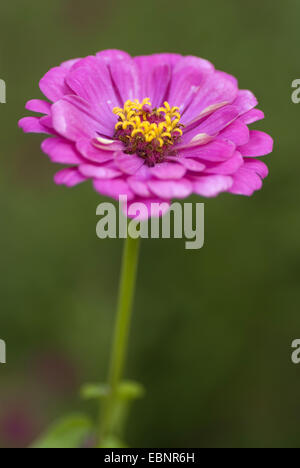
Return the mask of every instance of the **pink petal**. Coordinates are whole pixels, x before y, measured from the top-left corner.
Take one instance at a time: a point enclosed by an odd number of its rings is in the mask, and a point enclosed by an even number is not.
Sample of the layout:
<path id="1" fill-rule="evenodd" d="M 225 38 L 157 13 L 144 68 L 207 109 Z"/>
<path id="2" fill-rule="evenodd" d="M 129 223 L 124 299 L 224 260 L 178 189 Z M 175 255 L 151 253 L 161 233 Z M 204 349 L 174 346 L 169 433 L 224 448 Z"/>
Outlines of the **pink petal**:
<path id="1" fill-rule="evenodd" d="M 49 100 L 54 102 L 60 99 L 64 96 L 68 94 L 72 94 L 72 92 L 68 85 L 64 82 L 68 72 L 68 67 L 56 67 L 51 69 L 50 69 L 40 81 L 39 85 L 42 92 Z"/>
<path id="2" fill-rule="evenodd" d="M 255 159 L 246 159 L 245 158 L 244 163 L 245 168 L 249 169 L 255 172 L 263 179 L 267 177 L 269 173 L 268 167 L 262 161 Z"/>
<path id="3" fill-rule="evenodd" d="M 126 174 L 131 175 L 135 174 L 145 163 L 145 160 L 141 158 L 134 154 L 133 155 L 129 154 L 126 154 L 122 152 L 118 152 L 115 156 L 115 161 L 116 165 L 120 170 Z"/>
<path id="4" fill-rule="evenodd" d="M 159 179 L 167 180 L 170 179 L 176 180 L 180 179 L 184 176 L 186 172 L 186 168 L 182 165 L 176 163 L 170 162 L 164 162 L 160 164 L 157 164 L 153 167 L 149 169 L 149 172 L 155 177 Z"/>
<path id="5" fill-rule="evenodd" d="M 252 92 L 248 90 L 240 90 L 237 95 L 236 99 L 234 100 L 233 105 L 238 108 L 240 116 L 246 113 L 252 109 L 257 106 L 258 102 L 256 98 Z"/>
<path id="6" fill-rule="evenodd" d="M 201 123 L 205 121 L 205 119 L 219 109 L 229 104 L 225 101 L 220 103 L 218 103 L 210 106 L 201 111 L 201 112 L 196 118 L 189 122 L 185 124 L 184 131 L 186 133 L 190 131 L 195 128 L 199 128 L 198 127 Z"/>
<path id="7" fill-rule="evenodd" d="M 231 78 L 233 77 L 221 72 L 217 71 L 208 76 L 204 84 L 200 88 L 191 104 L 184 113 L 182 117 L 182 123 L 186 124 L 199 116 L 203 110 L 211 106 L 222 103 L 232 103 L 236 97 L 238 92 L 237 82 Z"/>
<path id="8" fill-rule="evenodd" d="M 234 182 L 230 190 L 231 193 L 236 194 L 248 196 L 252 196 L 254 192 L 262 188 L 262 180 L 260 176 L 253 170 L 243 166 L 237 172 L 233 177 L 234 178 Z"/>
<path id="9" fill-rule="evenodd" d="M 100 57 L 89 56 L 81 60 L 74 65 L 68 75 L 66 81 L 71 89 L 79 96 L 89 103 L 89 105 L 97 111 L 98 115 L 98 119 L 105 128 L 107 133 L 113 134 L 114 125 L 116 124 L 117 118 L 112 112 L 114 107 L 119 106 L 119 103 L 113 88 L 109 71 L 104 61 L 98 58 Z"/>
<path id="10" fill-rule="evenodd" d="M 83 138 L 76 142 L 76 144 L 77 150 L 86 158 L 92 161 L 99 163 L 104 163 L 113 160 L 114 156 L 114 152 L 108 150 L 104 150 L 100 149 L 93 145 L 91 140 L 87 138 Z"/>
<path id="11" fill-rule="evenodd" d="M 194 138 L 198 135 L 204 134 L 213 137 L 217 136 L 220 132 L 232 123 L 238 116 L 238 111 L 236 107 L 230 106 L 226 106 L 217 110 L 198 125 L 195 126 L 192 130 L 189 128 L 185 130 L 182 139 L 181 145 L 186 145 L 192 143 Z"/>
<path id="12" fill-rule="evenodd" d="M 112 82 L 117 92 L 117 94 L 120 98 L 121 107 L 128 99 L 133 100 L 137 98 L 141 98 L 140 90 L 141 90 L 140 86 L 139 71 L 137 65 L 131 56 L 123 51 L 113 50 L 99 52 L 97 56 L 107 67 L 111 75 Z"/>
<path id="13" fill-rule="evenodd" d="M 148 186 L 155 196 L 160 198 L 169 200 L 175 198 L 185 198 L 189 196 L 192 192 L 192 185 L 187 179 L 182 179 L 178 181 L 173 180 L 173 181 L 152 180 L 148 181 Z"/>
<path id="14" fill-rule="evenodd" d="M 141 98 L 145 97 L 149 97 L 153 107 L 159 107 L 166 99 L 171 76 L 171 66 L 167 63 L 160 62 L 160 60 L 156 60 L 153 56 L 142 56 L 134 58 L 139 70 L 141 91 L 140 92 Z"/>
<path id="15" fill-rule="evenodd" d="M 89 104 L 81 98 L 76 96 L 67 96 L 57 102 L 52 107 L 52 114 L 53 126 L 58 133 L 68 139 L 75 141 L 85 137 L 92 138 L 97 136 L 97 132 L 101 133 L 105 130 L 99 121 L 96 113 L 93 108 L 91 108 Z"/>
<path id="16" fill-rule="evenodd" d="M 100 179 L 113 179 L 117 177 L 121 176 L 121 172 L 109 167 L 90 164 L 80 164 L 79 169 L 80 173 L 87 177 L 91 178 Z"/>
<path id="17" fill-rule="evenodd" d="M 243 115 L 240 116 L 238 120 L 242 122 L 247 125 L 249 125 L 257 121 L 264 119 L 264 114 L 261 110 L 255 109 L 253 109 Z"/>
<path id="18" fill-rule="evenodd" d="M 99 179 L 94 179 L 93 183 L 95 190 L 101 194 L 112 198 L 118 200 L 120 196 L 127 196 L 128 200 L 134 199 L 134 195 L 129 186 L 126 180 L 122 179 L 103 180 Z"/>
<path id="19" fill-rule="evenodd" d="M 72 187 L 77 185 L 87 180 L 84 176 L 80 174 L 77 168 L 65 168 L 67 169 L 63 169 L 55 174 L 54 178 L 54 182 L 58 185 L 65 185 L 68 187 Z"/>
<path id="20" fill-rule="evenodd" d="M 206 145 L 195 146 L 178 151 L 180 156 L 187 158 L 191 157 L 192 158 L 202 159 L 206 161 L 217 162 L 226 160 L 232 156 L 234 152 L 236 147 L 232 142 L 223 140 L 216 140 Z"/>
<path id="21" fill-rule="evenodd" d="M 53 125 L 52 119 L 51 115 L 45 115 L 40 118 L 40 123 L 44 126 L 50 130 L 51 130 L 51 134 L 55 134 L 56 133 L 54 128 Z"/>
<path id="22" fill-rule="evenodd" d="M 198 90 L 199 86 L 203 84 L 208 75 L 212 75 L 214 71 L 214 66 L 206 60 L 196 57 L 190 56 L 186 56 L 179 61 L 174 68 L 168 100 L 174 105 L 178 106 L 181 112 L 187 104 L 191 101 L 192 96 L 194 96 Z"/>
<path id="23" fill-rule="evenodd" d="M 51 132 L 41 123 L 39 118 L 35 117 L 26 117 L 21 119 L 18 123 L 19 127 L 26 133 L 39 133 L 50 134 Z"/>
<path id="24" fill-rule="evenodd" d="M 76 59 L 72 59 L 62 62 L 60 65 L 60 66 L 68 70 L 70 70 L 73 66 L 76 63 L 81 60 L 83 59 L 81 58 L 74 58 Z"/>
<path id="25" fill-rule="evenodd" d="M 55 138 L 49 138 L 43 141 L 41 145 L 42 151 L 49 156 L 52 162 L 64 164 L 79 164 L 83 162 L 83 159 L 77 151 L 74 145 L 70 142 L 59 137 Z"/>
<path id="26" fill-rule="evenodd" d="M 145 73 L 147 73 L 147 69 L 153 65 L 153 67 L 158 65 L 162 65 L 166 64 L 170 67 L 171 71 L 173 71 L 175 66 L 183 59 L 183 56 L 179 54 L 171 53 L 158 53 L 156 54 L 141 56 L 134 57 L 135 62 L 139 64 L 144 63 L 144 65 L 140 67 Z"/>
<path id="27" fill-rule="evenodd" d="M 203 123 L 198 126 L 197 131 L 200 133 L 205 133 L 209 135 L 216 135 L 233 122 L 238 116 L 238 110 L 233 106 L 227 106 L 218 110 L 212 115 L 206 119 Z"/>
<path id="28" fill-rule="evenodd" d="M 151 193 L 148 187 L 146 182 L 135 177 L 131 177 L 127 179 L 129 186 L 134 193 L 139 197 L 147 198 L 151 196 Z"/>
<path id="29" fill-rule="evenodd" d="M 208 176 L 203 176 L 193 179 L 193 192 L 199 195 L 206 197 L 214 197 L 218 195 L 223 192 L 225 192 L 229 190 L 233 183 L 232 177 L 224 175 L 212 175 Z"/>
<path id="30" fill-rule="evenodd" d="M 92 144 L 97 148 L 106 151 L 114 151 L 112 152 L 119 151 L 123 151 L 124 147 L 123 143 L 120 142 L 113 139 L 101 137 L 100 136 L 92 140 Z"/>
<path id="31" fill-rule="evenodd" d="M 208 163 L 206 168 L 204 172 L 208 174 L 229 175 L 233 174 L 244 164 L 244 160 L 240 153 L 236 151 L 233 156 L 229 159 L 225 161 L 218 163 Z"/>
<path id="32" fill-rule="evenodd" d="M 108 64 L 113 61 L 118 60 L 126 59 L 130 59 L 131 57 L 128 53 L 122 50 L 118 49 L 106 49 L 100 51 L 96 53 L 96 56 L 101 58 L 102 59 Z"/>
<path id="33" fill-rule="evenodd" d="M 202 145 L 203 146 L 213 141 L 216 137 L 208 135 L 205 133 L 198 133 L 198 129 L 196 131 L 192 133 L 192 132 L 189 133 L 185 139 L 184 137 L 182 142 L 176 146 L 176 150 L 183 150 Z"/>
<path id="34" fill-rule="evenodd" d="M 269 154 L 273 151 L 273 139 L 267 134 L 263 132 L 259 131 L 252 130 L 250 133 L 250 138 L 249 142 L 245 145 L 238 148 L 243 156 L 252 157 L 263 156 Z"/>
<path id="35" fill-rule="evenodd" d="M 235 144 L 236 146 L 240 146 L 245 144 L 249 142 L 250 137 L 250 133 L 248 128 L 245 124 L 238 120 L 237 120 L 233 122 L 226 128 L 221 132 L 219 134 L 218 138 L 229 140 Z"/>
<path id="36" fill-rule="evenodd" d="M 196 172 L 201 172 L 205 169 L 206 165 L 201 162 L 195 159 L 184 157 L 182 158 L 176 158 L 177 161 L 189 171 Z"/>
<path id="37" fill-rule="evenodd" d="M 50 114 L 51 110 L 51 104 L 48 102 L 41 100 L 37 99 L 33 99 L 33 100 L 28 101 L 25 106 L 25 107 L 27 110 L 39 113 L 46 114 Z"/>

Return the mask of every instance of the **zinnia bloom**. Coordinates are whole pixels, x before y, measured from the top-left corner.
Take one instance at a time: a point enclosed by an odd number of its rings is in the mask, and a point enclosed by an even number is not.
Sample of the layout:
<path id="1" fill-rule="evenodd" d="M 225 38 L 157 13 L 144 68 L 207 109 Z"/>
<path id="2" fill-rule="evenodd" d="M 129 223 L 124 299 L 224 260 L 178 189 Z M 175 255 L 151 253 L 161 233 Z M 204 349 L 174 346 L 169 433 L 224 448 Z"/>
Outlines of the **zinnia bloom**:
<path id="1" fill-rule="evenodd" d="M 262 187 L 262 181 L 268 174 L 267 166 L 256 158 L 272 152 L 273 142 L 271 136 L 259 131 L 249 130 L 248 125 L 264 118 L 263 112 L 255 108 L 258 103 L 254 95 L 248 90 L 239 90 L 238 83 L 234 77 L 218 70 L 208 61 L 192 56 L 183 56 L 175 54 L 158 54 L 133 58 L 125 52 L 117 50 L 105 50 L 93 56 L 65 62 L 49 71 L 40 82 L 40 89 L 48 100 L 31 100 L 26 104 L 27 109 L 43 115 L 23 118 L 18 125 L 26 132 L 44 133 L 52 136 L 43 141 L 42 149 L 53 162 L 68 165 L 55 175 L 55 182 L 70 187 L 92 178 L 95 191 L 118 200 L 121 195 L 127 196 L 128 203 L 141 202 L 150 207 L 152 202 L 170 202 L 174 199 L 182 199 L 194 193 L 204 197 L 214 197 L 223 192 L 249 196 Z"/>

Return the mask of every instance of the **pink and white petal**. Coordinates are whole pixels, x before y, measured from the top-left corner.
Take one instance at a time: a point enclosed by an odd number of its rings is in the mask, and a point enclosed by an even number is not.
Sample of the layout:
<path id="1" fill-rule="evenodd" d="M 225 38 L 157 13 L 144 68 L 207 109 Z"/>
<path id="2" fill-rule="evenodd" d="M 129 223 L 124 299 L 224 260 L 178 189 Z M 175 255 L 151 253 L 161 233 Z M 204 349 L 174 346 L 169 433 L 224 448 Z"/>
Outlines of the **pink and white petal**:
<path id="1" fill-rule="evenodd" d="M 229 175 L 231 175 L 235 173 L 240 167 L 244 165 L 244 160 L 240 153 L 236 151 L 233 156 L 229 159 L 225 161 L 219 163 L 207 164 L 207 166 L 204 172 L 208 174 Z"/>
<path id="2" fill-rule="evenodd" d="M 168 161 L 158 164 L 157 164 L 153 167 L 149 168 L 149 173 L 150 171 L 151 175 L 158 179 L 167 180 L 176 180 L 180 179 L 185 175 L 186 171 L 186 169 L 184 165 L 178 164 L 175 162 L 166 162 Z"/>
<path id="3" fill-rule="evenodd" d="M 26 133 L 34 133 L 51 134 L 50 130 L 44 126 L 41 122 L 41 119 L 37 117 L 24 117 L 18 122 L 18 126 Z"/>
<path id="4" fill-rule="evenodd" d="M 54 102 L 60 99 L 64 96 L 72 93 L 72 91 L 66 83 L 65 80 L 68 73 L 68 68 L 59 66 L 60 67 L 55 67 L 49 70 L 40 81 L 39 86 L 42 92 L 50 101 Z"/>
<path id="5" fill-rule="evenodd" d="M 91 140 L 87 138 L 83 138 L 76 142 L 76 147 L 79 152 L 87 159 L 94 162 L 101 163 L 103 163 L 114 160 L 114 152 L 112 151 L 100 149 L 93 145 Z"/>
<path id="6" fill-rule="evenodd" d="M 122 175 L 123 174 L 119 171 L 113 168 L 104 165 L 100 166 L 101 165 L 87 164 L 81 164 L 78 169 L 79 169 L 80 173 L 86 177 L 96 179 L 113 179 L 118 177 Z"/>
<path id="7" fill-rule="evenodd" d="M 205 133 L 212 136 L 216 135 L 233 122 L 238 116 L 238 110 L 233 106 L 226 106 L 218 110 L 197 127 L 198 133 Z"/>
<path id="8" fill-rule="evenodd" d="M 259 160 L 255 159 L 244 159 L 244 164 L 245 168 L 250 169 L 258 174 L 263 179 L 267 177 L 269 173 L 269 170 L 266 164 Z"/>
<path id="9" fill-rule="evenodd" d="M 243 115 L 257 106 L 258 102 L 256 98 L 252 92 L 248 90 L 239 90 L 236 98 L 233 103 L 233 105 L 239 109 L 239 115 Z"/>
<path id="10" fill-rule="evenodd" d="M 113 108 L 119 105 L 119 102 L 115 93 L 108 68 L 103 60 L 99 59 L 99 57 L 90 56 L 81 60 L 74 65 L 68 74 L 66 81 L 73 92 L 88 102 L 91 108 L 98 113 L 98 119 L 104 128 L 103 133 L 106 134 L 113 134 L 114 126 L 118 118 L 112 112 Z"/>
<path id="11" fill-rule="evenodd" d="M 221 132 L 219 134 L 218 138 L 228 140 L 232 142 L 237 146 L 245 145 L 245 144 L 249 142 L 250 137 L 250 133 L 249 129 L 246 124 L 238 120 L 237 120 L 233 122 L 226 128 Z"/>
<path id="12" fill-rule="evenodd" d="M 198 125 L 194 129 L 185 131 L 182 138 L 182 145 L 184 145 L 192 142 L 196 135 L 201 134 L 205 134 L 214 137 L 216 136 L 223 130 L 233 122 L 235 121 L 239 114 L 237 109 L 233 106 L 226 106 L 217 110 Z"/>
<path id="13" fill-rule="evenodd" d="M 88 102 L 77 96 L 67 96 L 52 105 L 52 119 L 55 130 L 62 136 L 73 141 L 76 141 L 82 138 L 95 138 L 98 132 L 101 133 L 106 130 L 99 121 L 94 109 L 90 106 Z"/>
<path id="14" fill-rule="evenodd" d="M 119 105 L 123 106 L 124 102 L 128 100 L 141 99 L 141 90 L 138 66 L 130 55 L 122 51 L 114 50 L 109 50 L 98 53 L 96 58 L 106 65 L 111 77 L 112 85 L 117 91 L 117 95 L 119 98 Z"/>
<path id="15" fill-rule="evenodd" d="M 265 116 L 263 112 L 261 110 L 257 109 L 253 109 L 248 112 L 240 116 L 238 120 L 242 122 L 247 125 L 249 125 L 260 120 L 263 120 Z"/>
<path id="16" fill-rule="evenodd" d="M 75 145 L 69 141 L 59 137 L 52 137 L 54 138 L 49 138 L 43 141 L 41 145 L 42 151 L 49 156 L 50 160 L 55 163 L 67 164 L 74 165 L 84 162 L 84 160 L 76 149 Z"/>
<path id="17" fill-rule="evenodd" d="M 193 178 L 193 192 L 199 195 L 210 198 L 211 197 L 215 197 L 221 193 L 229 190 L 233 184 L 233 180 L 231 176 L 223 175 L 209 175 Z"/>
<path id="18" fill-rule="evenodd" d="M 221 103 L 225 103 L 229 104 L 234 101 L 238 93 L 238 89 L 236 81 L 231 76 L 218 71 L 208 76 L 191 103 L 184 113 L 181 120 L 183 124 L 187 124 L 195 119 L 206 109 Z"/>
<path id="19" fill-rule="evenodd" d="M 145 160 L 141 158 L 134 154 L 127 154 L 123 152 L 117 152 L 115 155 L 115 163 L 118 168 L 124 173 L 129 175 L 133 175 L 145 164 Z"/>
<path id="20" fill-rule="evenodd" d="M 136 177 L 131 177 L 127 179 L 129 186 L 131 189 L 138 197 L 147 198 L 151 196 L 151 193 L 147 185 L 147 182 Z"/>
<path id="21" fill-rule="evenodd" d="M 170 202 L 157 199 L 150 199 L 136 198 L 135 200 L 129 201 L 127 205 L 123 205 L 123 211 L 126 216 L 134 219 L 138 221 L 145 221 L 148 219 L 153 217 L 158 218 L 163 216 L 169 211 L 170 207 Z"/>
<path id="22" fill-rule="evenodd" d="M 126 180 L 120 178 L 118 179 L 107 180 L 103 179 L 95 179 L 93 182 L 94 187 L 97 192 L 101 194 L 112 198 L 118 200 L 120 196 L 126 196 L 130 200 L 134 198 L 134 195 L 128 184 Z"/>
<path id="23" fill-rule="evenodd" d="M 189 180 L 185 179 L 179 180 L 170 180 L 166 181 L 160 180 L 148 180 L 148 186 L 154 195 L 160 198 L 169 200 L 174 198 L 178 198 L 180 199 L 188 197 L 192 192 L 192 184 Z"/>
<path id="24" fill-rule="evenodd" d="M 194 158 L 204 160 L 204 164 L 206 164 L 206 161 L 217 162 L 226 160 L 230 158 L 234 154 L 236 147 L 232 142 L 224 140 L 216 140 L 208 144 L 197 146 L 193 146 L 189 148 L 186 148 L 179 150 L 179 157 L 190 158 Z"/>
<path id="25" fill-rule="evenodd" d="M 265 133 L 260 131 L 252 130 L 250 133 L 250 139 L 248 143 L 238 148 L 242 155 L 246 157 L 254 157 L 263 156 L 269 154 L 273 151 L 273 139 L 269 135 Z"/>
<path id="26" fill-rule="evenodd" d="M 241 195 L 250 196 L 256 191 L 262 189 L 262 180 L 260 176 L 255 172 L 251 169 L 244 166 L 237 171 L 237 173 L 233 176 L 234 182 L 230 190 L 230 193 Z"/>
<path id="27" fill-rule="evenodd" d="M 214 66 L 206 60 L 192 56 L 185 56 L 176 65 L 173 71 L 172 80 L 168 99 L 171 103 L 171 105 L 175 105 L 179 107 L 181 113 L 191 101 L 192 97 L 195 95 L 199 88 L 204 82 L 208 75 L 212 75 L 214 71 Z"/>
<path id="28" fill-rule="evenodd" d="M 198 127 L 201 123 L 205 121 L 205 119 L 219 109 L 228 105 L 229 104 L 225 101 L 210 106 L 206 108 L 193 120 L 185 124 L 184 131 L 186 133 Z"/>
<path id="29" fill-rule="evenodd" d="M 98 136 L 99 137 L 92 139 L 92 144 L 97 148 L 106 151 L 111 151 L 115 152 L 118 151 L 122 151 L 124 148 L 124 144 L 119 141 L 108 138 L 106 138 Z"/>
<path id="30" fill-rule="evenodd" d="M 68 187 L 72 187 L 77 185 L 87 180 L 87 178 L 81 174 L 80 173 L 77 168 L 65 168 L 56 173 L 54 177 L 54 182 L 58 185 L 65 185 Z"/>
<path id="31" fill-rule="evenodd" d="M 182 150 L 191 148 L 197 146 L 203 146 L 207 144 L 212 142 L 216 138 L 213 136 L 211 136 L 205 133 L 200 133 L 196 130 L 197 131 L 189 134 L 188 133 L 188 138 L 183 138 L 182 142 L 176 146 L 176 150 Z"/>
<path id="32" fill-rule="evenodd" d="M 25 106 L 25 107 L 27 110 L 43 114 L 50 114 L 51 110 L 51 103 L 49 103 L 49 102 L 37 99 L 33 99 L 33 100 L 28 101 Z"/>

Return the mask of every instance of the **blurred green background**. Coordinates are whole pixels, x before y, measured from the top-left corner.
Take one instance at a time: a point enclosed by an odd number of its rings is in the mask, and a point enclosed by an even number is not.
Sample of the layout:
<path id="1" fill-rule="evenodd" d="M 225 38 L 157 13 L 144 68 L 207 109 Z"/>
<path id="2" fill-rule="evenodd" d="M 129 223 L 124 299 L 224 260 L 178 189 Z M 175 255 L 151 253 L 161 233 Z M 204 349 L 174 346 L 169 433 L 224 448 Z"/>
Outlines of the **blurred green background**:
<path id="1" fill-rule="evenodd" d="M 72 190 L 54 186 L 52 177 L 56 169 L 40 151 L 41 136 L 25 136 L 17 127 L 17 120 L 26 114 L 24 104 L 30 98 L 41 97 L 37 82 L 49 68 L 67 59 L 92 54 L 104 48 L 121 48 L 135 55 L 166 51 L 197 55 L 209 59 L 218 68 L 238 76 L 241 88 L 253 89 L 267 118 L 255 126 L 270 133 L 275 138 L 275 152 L 266 158 L 271 172 L 262 191 L 249 199 L 228 194 L 206 202 L 206 245 L 201 251 L 185 251 L 183 241 L 151 240 L 143 242 L 130 350 L 126 375 L 144 383 L 147 389 L 146 398 L 135 405 L 128 426 L 127 441 L 133 447 L 300 447 L 300 367 L 291 363 L 291 341 L 300 337 L 299 130 L 300 107 L 291 103 L 291 81 L 300 77 L 299 46 L 300 1 L 253 0 L 245 3 L 239 0 L 179 1 L 55 0 L 48 2 L 12 0 L 1 4 L 0 31 L 0 77 L 7 82 L 7 104 L 0 106 L 1 134 L 0 204 L 1 226 L 0 338 L 6 339 L 8 363 L 0 366 L 0 446 L 21 447 L 29 443 L 55 418 L 73 409 L 85 410 L 96 417 L 97 405 L 80 402 L 77 391 L 83 382 L 105 380 L 115 307 L 122 241 L 96 239 L 96 206 L 102 200 L 88 182 Z"/>

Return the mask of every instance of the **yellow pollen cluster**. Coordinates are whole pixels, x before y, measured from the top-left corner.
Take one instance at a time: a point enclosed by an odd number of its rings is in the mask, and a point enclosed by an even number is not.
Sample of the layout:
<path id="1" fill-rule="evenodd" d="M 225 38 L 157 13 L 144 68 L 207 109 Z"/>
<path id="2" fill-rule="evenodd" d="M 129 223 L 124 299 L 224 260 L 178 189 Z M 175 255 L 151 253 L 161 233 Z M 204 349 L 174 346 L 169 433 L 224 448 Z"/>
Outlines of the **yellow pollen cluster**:
<path id="1" fill-rule="evenodd" d="M 129 137 L 141 136 L 145 142 L 150 143 L 154 140 L 156 140 L 161 148 L 166 144 L 168 145 L 173 144 L 173 137 L 180 137 L 183 133 L 181 129 L 180 120 L 181 116 L 178 107 L 173 107 L 171 108 L 168 102 L 164 102 L 164 106 L 157 109 L 153 109 L 149 98 L 145 98 L 141 103 L 137 99 L 133 101 L 129 100 L 125 102 L 123 109 L 117 107 L 113 109 L 113 113 L 119 117 L 119 121 L 115 127 L 116 131 L 126 131 L 130 130 Z"/>

